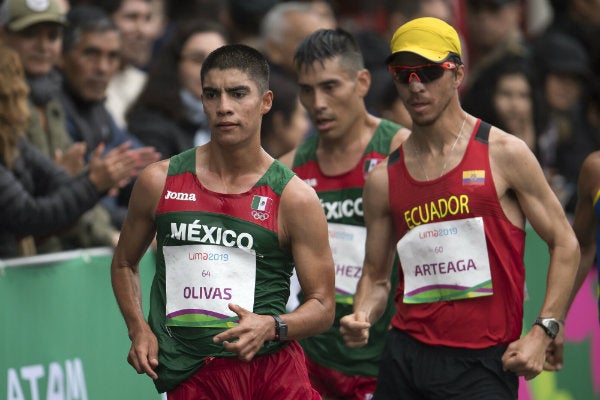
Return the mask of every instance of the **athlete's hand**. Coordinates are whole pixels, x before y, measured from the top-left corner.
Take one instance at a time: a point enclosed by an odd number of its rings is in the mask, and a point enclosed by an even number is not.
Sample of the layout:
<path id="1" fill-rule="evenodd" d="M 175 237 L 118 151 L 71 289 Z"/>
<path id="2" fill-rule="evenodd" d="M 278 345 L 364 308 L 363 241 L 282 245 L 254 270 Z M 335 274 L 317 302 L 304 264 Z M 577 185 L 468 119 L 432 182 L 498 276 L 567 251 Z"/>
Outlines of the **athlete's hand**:
<path id="1" fill-rule="evenodd" d="M 536 377 L 544 368 L 547 347 L 550 347 L 550 339 L 541 329 L 534 326 L 524 337 L 514 342 L 510 343 L 502 357 L 503 369 L 506 371 L 511 371 L 519 376 L 523 376 L 526 380 L 530 380 Z"/>
<path id="2" fill-rule="evenodd" d="M 158 376 L 154 370 L 158 365 L 158 345 L 157 338 L 151 330 L 147 325 L 131 336 L 132 343 L 127 360 L 139 374 L 145 373 L 155 381 L 158 377 Z"/>
<path id="3" fill-rule="evenodd" d="M 252 360 L 256 353 L 263 347 L 265 342 L 274 338 L 275 331 L 273 318 L 268 315 L 258 315 L 247 310 L 238 305 L 229 303 L 229 309 L 237 314 L 239 318 L 239 324 L 217 335 L 213 339 L 213 343 L 222 343 L 225 349 L 230 352 L 237 354 L 239 359 L 246 361 Z"/>
<path id="4" fill-rule="evenodd" d="M 340 319 L 340 332 L 342 335 L 347 346 L 351 348 L 356 348 L 361 347 L 367 344 L 369 337 L 369 330 L 372 325 L 368 321 L 366 313 L 362 311 L 358 311 L 358 312 L 345 316 Z"/>

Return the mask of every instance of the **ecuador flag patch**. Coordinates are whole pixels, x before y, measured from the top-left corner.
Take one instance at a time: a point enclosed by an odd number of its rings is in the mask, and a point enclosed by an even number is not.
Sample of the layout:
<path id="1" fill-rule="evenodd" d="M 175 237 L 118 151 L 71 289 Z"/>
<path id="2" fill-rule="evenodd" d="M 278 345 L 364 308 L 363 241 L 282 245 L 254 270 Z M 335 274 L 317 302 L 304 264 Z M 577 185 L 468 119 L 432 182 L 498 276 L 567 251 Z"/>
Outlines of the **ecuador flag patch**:
<path id="1" fill-rule="evenodd" d="M 466 186 L 479 185 L 483 185 L 485 182 L 485 170 L 468 170 L 463 172 L 462 183 Z"/>

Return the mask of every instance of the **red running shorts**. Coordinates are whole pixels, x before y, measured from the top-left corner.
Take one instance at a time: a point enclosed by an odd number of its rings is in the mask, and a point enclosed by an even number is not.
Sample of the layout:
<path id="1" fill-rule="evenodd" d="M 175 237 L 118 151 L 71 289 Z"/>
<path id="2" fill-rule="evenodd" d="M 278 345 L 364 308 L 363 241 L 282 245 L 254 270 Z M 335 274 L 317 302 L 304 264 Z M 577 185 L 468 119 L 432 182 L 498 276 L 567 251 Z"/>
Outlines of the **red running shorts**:
<path id="1" fill-rule="evenodd" d="M 167 400 L 230 400 L 234 399 L 255 400 L 318 400 L 322 397 L 311 387 L 308 377 L 303 350 L 296 341 L 292 341 L 277 353 L 258 356 L 248 363 L 235 358 L 212 358 L 193 375 L 167 394 Z"/>

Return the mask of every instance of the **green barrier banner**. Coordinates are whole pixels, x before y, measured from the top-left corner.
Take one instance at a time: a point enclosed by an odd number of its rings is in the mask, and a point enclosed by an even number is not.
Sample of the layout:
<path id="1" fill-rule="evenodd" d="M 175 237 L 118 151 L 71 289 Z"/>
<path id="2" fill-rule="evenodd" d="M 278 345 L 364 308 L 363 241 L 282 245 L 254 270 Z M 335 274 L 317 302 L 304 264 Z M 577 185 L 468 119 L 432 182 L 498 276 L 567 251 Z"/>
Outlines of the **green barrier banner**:
<path id="1" fill-rule="evenodd" d="M 126 361 L 130 345 L 126 328 L 112 291 L 110 276 L 111 251 L 107 249 L 95 249 L 88 252 L 69 252 L 20 260 L 18 265 L 6 265 L 0 269 L 0 400 L 70 400 L 115 399 L 146 400 L 161 399 L 149 377 L 138 374 Z M 149 252 L 141 262 L 140 267 L 144 294 L 148 294 L 154 267 L 154 256 Z M 147 295 L 143 309 L 147 314 Z"/>
<path id="2" fill-rule="evenodd" d="M 136 373 L 126 360 L 130 345 L 125 326 L 112 292 L 109 269 L 112 256 L 110 249 L 95 249 L 0 262 L 0 400 L 160 400 L 165 398 L 156 392 L 150 378 Z M 531 381 L 521 381 L 518 400 L 587 400 L 600 399 L 600 333 L 596 301 L 597 275 L 594 270 L 581 290 L 566 321 L 564 369 L 558 373 L 544 372 Z M 549 258 L 546 244 L 529 228 L 526 247 L 527 287 L 528 299 L 525 304 L 524 330 L 528 330 L 540 309 L 545 291 L 546 277 Z M 154 271 L 154 255 L 148 252 L 140 264 L 145 313 L 147 314 L 149 289 Z"/>

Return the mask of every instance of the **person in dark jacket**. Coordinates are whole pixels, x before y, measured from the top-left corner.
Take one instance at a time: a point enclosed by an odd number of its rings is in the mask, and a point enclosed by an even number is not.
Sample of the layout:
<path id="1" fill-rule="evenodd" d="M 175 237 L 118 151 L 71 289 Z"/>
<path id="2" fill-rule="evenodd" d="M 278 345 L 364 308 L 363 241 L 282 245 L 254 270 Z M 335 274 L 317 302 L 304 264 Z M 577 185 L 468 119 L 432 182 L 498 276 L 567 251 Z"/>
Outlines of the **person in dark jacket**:
<path id="1" fill-rule="evenodd" d="M 129 132 L 120 128 L 104 104 L 108 84 L 119 68 L 120 40 L 118 29 L 108 15 L 100 8 L 90 5 L 78 5 L 71 8 L 67 15 L 67 24 L 64 30 L 62 53 L 59 66 L 63 77 L 63 84 L 60 94 L 61 102 L 65 110 L 67 130 L 74 141 L 83 141 L 87 147 L 86 160 L 99 144 L 104 143 L 107 151 L 127 142 L 131 142 L 131 148 L 137 159 L 140 170 L 150 163 L 159 159 L 159 155 L 152 147 L 144 146 Z M 114 196 L 107 196 L 102 203 L 109 211 L 114 226 L 120 230 L 126 211 L 132 184 Z"/>
<path id="2" fill-rule="evenodd" d="M 42 235 L 54 233 L 71 225 L 86 211 L 91 208 L 111 189 L 127 183 L 135 171 L 136 161 L 134 157 L 122 158 L 117 163 L 114 157 L 101 157 L 104 146 L 100 146 L 92 153 L 88 172 L 73 177 L 24 139 L 24 132 L 29 120 L 29 112 L 27 104 L 28 87 L 24 79 L 24 73 L 18 54 L 8 47 L 0 47 L 0 130 L 0 259 L 19 256 L 25 244 L 21 239 L 30 235 Z M 125 144 L 112 154 L 121 156 L 127 152 L 129 145 Z"/>
<path id="3" fill-rule="evenodd" d="M 128 129 L 145 144 L 154 147 L 165 159 L 192 147 L 202 145 L 209 140 L 210 134 L 201 102 L 202 89 L 200 79 L 200 72 L 203 61 L 210 52 L 227 43 L 226 33 L 220 25 L 203 21 L 197 21 L 178 27 L 167 40 L 151 66 L 146 84 L 127 116 Z"/>
<path id="4" fill-rule="evenodd" d="M 45 5 L 33 8 L 29 6 L 28 0 L 6 0 L 0 13 L 0 40 L 19 54 L 29 91 L 28 101 L 30 117 L 25 132 L 26 139 L 45 155 L 72 175 L 78 175 L 86 168 L 84 157 L 86 150 L 86 144 L 82 142 L 74 142 L 66 129 L 65 111 L 59 99 L 62 79 L 55 66 L 61 55 L 63 33 L 66 22 L 65 13 L 59 0 L 48 0 Z M 28 253 L 35 254 L 49 253 L 73 249 L 106 246 L 113 246 L 118 239 L 119 231 L 112 224 L 109 212 L 100 203 L 80 217 L 75 227 L 57 235 L 36 237 L 35 247 L 30 247 Z"/>

